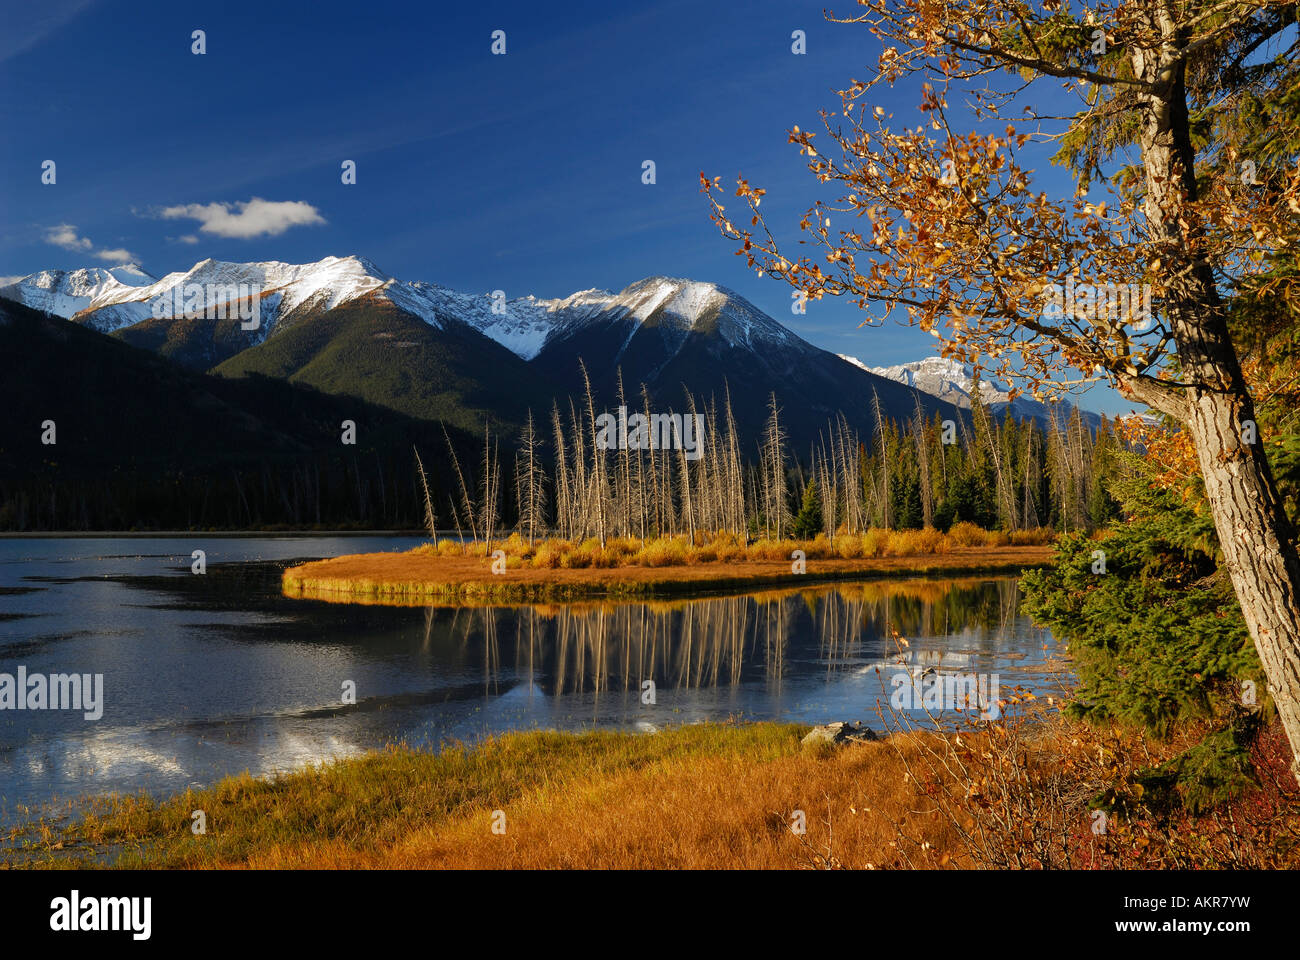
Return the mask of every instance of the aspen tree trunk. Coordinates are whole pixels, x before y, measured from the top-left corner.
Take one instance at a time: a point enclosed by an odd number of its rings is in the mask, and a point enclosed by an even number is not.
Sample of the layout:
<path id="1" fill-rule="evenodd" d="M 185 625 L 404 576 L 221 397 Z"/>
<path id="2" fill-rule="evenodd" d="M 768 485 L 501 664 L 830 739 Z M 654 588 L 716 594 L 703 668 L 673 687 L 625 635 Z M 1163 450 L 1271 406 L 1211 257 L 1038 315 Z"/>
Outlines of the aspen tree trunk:
<path id="1" fill-rule="evenodd" d="M 1269 689 L 1295 754 L 1300 746 L 1300 562 L 1297 558 L 1295 533 L 1284 511 L 1259 442 L 1242 443 L 1243 432 L 1253 429 L 1249 398 L 1238 373 L 1235 386 L 1221 392 L 1201 390 L 1192 398 L 1187 426 L 1195 443 L 1206 489 L 1227 568 L 1268 680 Z M 1300 780 L 1300 761 L 1292 767 Z"/>
<path id="2" fill-rule="evenodd" d="M 1300 781 L 1300 566 L 1295 531 L 1285 512 L 1255 427 L 1253 409 L 1209 262 L 1195 258 L 1196 225 L 1183 216 L 1183 197 L 1195 199 L 1197 188 L 1183 78 L 1184 63 L 1177 55 L 1181 38 L 1166 7 L 1152 9 L 1153 23 L 1162 29 L 1166 42 L 1160 50 L 1135 50 L 1131 58 L 1135 75 L 1157 86 L 1145 95 L 1139 135 L 1145 179 L 1144 211 L 1158 255 L 1165 256 L 1165 275 L 1174 277 L 1166 291 L 1163 311 L 1177 343 L 1185 387 L 1181 395 L 1165 396 L 1140 384 L 1133 391 L 1138 397 L 1183 421 L 1194 443 L 1226 567 L 1269 682 L 1269 689 L 1293 751 L 1292 771 Z"/>

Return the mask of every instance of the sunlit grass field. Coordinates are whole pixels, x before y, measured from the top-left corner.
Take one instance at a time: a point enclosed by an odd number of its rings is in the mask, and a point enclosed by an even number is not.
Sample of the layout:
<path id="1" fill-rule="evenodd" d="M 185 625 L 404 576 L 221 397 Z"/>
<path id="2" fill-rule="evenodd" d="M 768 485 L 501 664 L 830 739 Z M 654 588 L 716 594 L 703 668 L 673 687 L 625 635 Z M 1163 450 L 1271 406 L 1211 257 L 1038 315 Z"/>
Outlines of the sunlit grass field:
<path id="1" fill-rule="evenodd" d="M 1197 814 L 1153 807 L 1137 785 L 1141 769 L 1177 753 L 1205 732 L 1191 727 L 1163 741 L 1082 727 L 1051 715 L 1034 720 L 955 731 L 915 730 L 872 742 L 803 747 L 804 727 L 767 723 L 690 724 L 651 734 L 523 732 L 435 751 L 395 748 L 268 779 L 241 776 L 162 800 L 139 796 L 99 798 L 75 821 L 32 820 L 11 831 L 0 865 L 45 867 L 286 868 L 740 868 L 1154 867 L 1298 866 L 1300 798 L 1286 768 L 1285 740 L 1275 723 L 1257 744 L 1258 784 L 1237 800 Z M 1108 831 L 1096 832 L 1097 798 L 1104 794 L 1128 812 L 1111 814 Z M 193 832 L 195 810 L 205 813 L 206 833 Z"/>
<path id="2" fill-rule="evenodd" d="M 350 555 L 290 567 L 282 576 L 285 594 L 346 601 L 458 603 L 493 602 L 542 602 L 607 598 L 633 600 L 839 580 L 935 574 L 1010 573 L 1048 562 L 1053 531 L 989 532 L 968 524 L 958 524 L 945 534 L 933 529 L 898 531 L 878 530 L 805 540 L 759 540 L 748 545 L 730 533 L 649 539 L 611 538 L 602 546 L 595 538 L 580 542 L 550 539 L 530 543 L 516 534 L 490 543 L 445 539 L 406 552 Z"/>
<path id="3" fill-rule="evenodd" d="M 954 549 L 1051 544 L 1056 534 L 1048 528 L 1013 532 L 989 531 L 969 523 L 957 523 L 947 533 L 931 528 L 904 530 L 870 529 L 863 533 L 840 532 L 832 539 L 823 534 L 811 539 L 759 539 L 747 544 L 734 534 L 726 532 L 641 539 L 629 537 L 609 538 L 603 546 L 595 537 L 580 542 L 551 538 L 531 544 L 517 533 L 489 545 L 482 542 L 467 544 L 449 538 L 417 549 L 443 556 L 473 555 L 486 557 L 490 551 L 504 551 L 507 568 L 564 569 L 682 566 L 716 562 L 737 563 L 790 560 L 794 550 L 802 551 L 807 559 L 865 559 L 885 557 L 913 557 L 950 554 Z"/>

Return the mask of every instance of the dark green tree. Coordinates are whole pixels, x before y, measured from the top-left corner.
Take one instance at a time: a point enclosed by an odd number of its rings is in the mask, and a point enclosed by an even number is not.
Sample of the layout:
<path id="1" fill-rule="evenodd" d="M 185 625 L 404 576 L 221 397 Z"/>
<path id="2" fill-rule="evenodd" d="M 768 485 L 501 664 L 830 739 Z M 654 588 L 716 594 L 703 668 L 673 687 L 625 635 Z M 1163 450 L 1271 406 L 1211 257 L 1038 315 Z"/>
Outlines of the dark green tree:
<path id="1" fill-rule="evenodd" d="M 823 522 L 822 506 L 814 482 L 810 479 L 805 486 L 802 502 L 794 521 L 793 530 L 794 536 L 799 539 L 810 539 L 822 532 Z"/>

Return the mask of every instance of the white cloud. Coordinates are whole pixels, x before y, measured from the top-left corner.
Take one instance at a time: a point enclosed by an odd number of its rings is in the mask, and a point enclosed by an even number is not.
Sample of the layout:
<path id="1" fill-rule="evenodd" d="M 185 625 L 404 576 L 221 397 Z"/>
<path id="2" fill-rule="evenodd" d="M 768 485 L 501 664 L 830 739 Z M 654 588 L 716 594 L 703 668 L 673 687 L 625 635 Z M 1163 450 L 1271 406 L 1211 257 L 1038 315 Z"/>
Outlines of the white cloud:
<path id="1" fill-rule="evenodd" d="M 0 276 L 0 287 L 6 286 L 10 284 L 15 283 L 27 275 L 17 275 L 15 276 Z"/>
<path id="2" fill-rule="evenodd" d="M 73 225 L 65 223 L 48 229 L 45 236 L 46 242 L 64 249 L 75 251 L 91 250 L 94 244 L 88 239 L 79 236 L 76 229 Z"/>
<path id="3" fill-rule="evenodd" d="M 47 229 L 45 233 L 45 239 L 47 243 L 75 252 L 86 252 L 94 250 L 94 243 L 88 238 L 80 236 L 76 227 L 66 222 Z M 124 248 L 113 248 L 111 249 L 101 249 L 91 254 L 94 258 L 112 263 L 128 263 L 138 259 L 134 254 Z"/>
<path id="4" fill-rule="evenodd" d="M 164 219 L 193 219 L 200 223 L 199 232 L 227 238 L 248 239 L 264 236 L 276 236 L 295 226 L 325 224 L 325 220 L 314 206 L 302 201 L 269 201 L 255 197 L 246 202 L 178 205 L 164 208 L 157 215 Z"/>

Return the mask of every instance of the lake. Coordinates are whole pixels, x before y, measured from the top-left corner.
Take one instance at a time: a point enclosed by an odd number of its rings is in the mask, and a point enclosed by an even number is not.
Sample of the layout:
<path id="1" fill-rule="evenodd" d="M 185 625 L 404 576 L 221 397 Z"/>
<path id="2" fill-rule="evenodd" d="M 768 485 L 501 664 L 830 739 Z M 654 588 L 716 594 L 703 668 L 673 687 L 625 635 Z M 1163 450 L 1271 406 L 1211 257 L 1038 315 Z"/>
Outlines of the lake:
<path id="1" fill-rule="evenodd" d="M 1020 614 L 1017 582 L 1011 577 L 879 581 L 658 603 L 598 603 L 455 609 L 343 604 L 285 598 L 279 591 L 280 572 L 291 563 L 348 553 L 411 549 L 422 540 L 396 537 L 195 537 L 0 539 L 0 674 L 103 674 L 102 717 L 88 721 L 81 710 L 0 710 L 0 820 L 11 817 L 15 806 L 111 791 L 172 792 L 246 770 L 259 776 L 398 742 L 423 746 L 510 730 L 613 728 L 652 731 L 664 725 L 735 718 L 815 723 L 858 719 L 880 729 L 879 704 L 891 700 L 891 677 L 951 673 L 996 678 L 1004 697 L 1018 684 L 1041 695 L 1058 693 L 1067 679 L 1052 637 Z M 191 573 L 191 551 L 206 551 L 207 573 Z M 350 684 L 356 703 L 343 702 Z"/>

